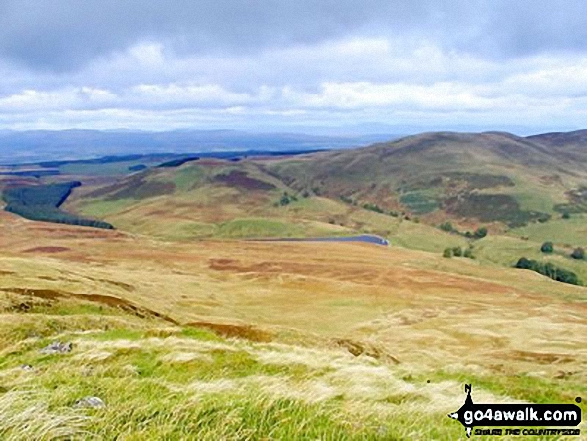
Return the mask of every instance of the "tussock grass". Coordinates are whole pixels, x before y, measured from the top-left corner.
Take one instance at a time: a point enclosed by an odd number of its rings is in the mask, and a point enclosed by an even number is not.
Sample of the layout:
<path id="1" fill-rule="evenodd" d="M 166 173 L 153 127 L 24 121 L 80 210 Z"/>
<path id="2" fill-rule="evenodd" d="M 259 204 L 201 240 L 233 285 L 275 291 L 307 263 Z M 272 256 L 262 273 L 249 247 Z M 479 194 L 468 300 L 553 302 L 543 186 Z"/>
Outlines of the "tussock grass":
<path id="1" fill-rule="evenodd" d="M 47 402 L 47 395 L 29 391 L 11 391 L 0 395 L 0 438 L 7 441 L 38 440 L 48 441 L 79 438 L 88 439 L 96 438 L 85 429 L 90 419 L 86 415 L 82 415 L 65 406 L 57 407 L 50 407 Z"/>
<path id="2" fill-rule="evenodd" d="M 392 367 L 380 364 L 369 357 L 354 357 L 344 350 L 309 348 L 280 343 L 262 343 L 220 338 L 203 331 L 161 328 L 162 336 L 154 337 L 155 329 L 146 332 L 134 329 L 130 318 L 129 328 L 79 332 L 65 331 L 44 337 L 14 338 L 11 345 L 4 348 L 5 362 L 0 371 L 0 383 L 6 385 L 8 392 L 0 396 L 0 414 L 9 423 L 1 425 L 7 439 L 139 439 L 379 439 L 403 439 L 387 418 L 399 410 L 398 403 L 422 403 L 423 394 L 397 376 Z M 58 338 L 73 341 L 74 350 L 69 354 L 47 356 L 38 352 L 47 341 Z M 98 396 L 106 402 L 106 409 L 75 409 L 72 404 L 86 396 Z M 22 370 L 19 366 L 24 363 L 33 365 L 33 371 Z M 50 322 L 51 316 L 45 316 L 43 321 Z M 416 412 L 424 414 L 424 407 Z M 449 432 L 455 428 L 447 425 Z"/>
<path id="3" fill-rule="evenodd" d="M 464 430 L 445 416 L 463 403 L 462 382 L 474 380 L 476 401 L 513 401 L 535 397 L 523 395 L 538 385 L 544 390 L 554 390 L 552 383 L 517 383 L 448 372 L 425 372 L 410 366 L 389 364 L 364 355 L 356 357 L 342 348 L 316 346 L 308 347 L 278 342 L 261 343 L 220 337 L 205 330 L 174 328 L 151 321 L 149 331 L 133 326 L 134 319 L 129 317 L 128 326 L 110 330 L 63 331 L 58 334 L 13 341 L 4 351 L 7 355 L 0 371 L 0 383 L 8 390 L 0 395 L 0 415 L 7 423 L 0 424 L 0 433 L 7 439 L 112 439 L 133 440 L 156 439 L 183 440 L 333 439 L 350 440 L 464 439 Z M 46 356 L 37 352 L 45 342 L 57 338 L 74 342 L 74 350 L 70 354 Z M 85 396 L 99 396 L 107 405 L 102 409 L 75 409 L 74 403 Z M 19 367 L 24 362 L 35 368 L 28 372 Z M 37 321 L 51 321 L 52 317 L 38 315 Z"/>

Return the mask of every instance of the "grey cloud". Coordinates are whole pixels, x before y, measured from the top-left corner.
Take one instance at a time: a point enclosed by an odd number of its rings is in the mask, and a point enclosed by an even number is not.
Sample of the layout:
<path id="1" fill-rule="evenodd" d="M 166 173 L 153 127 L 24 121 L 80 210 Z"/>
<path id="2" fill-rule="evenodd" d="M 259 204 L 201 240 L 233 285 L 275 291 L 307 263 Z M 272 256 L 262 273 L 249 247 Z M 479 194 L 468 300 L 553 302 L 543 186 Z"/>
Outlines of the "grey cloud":
<path id="1" fill-rule="evenodd" d="M 360 3 L 356 2 L 325 0 L 319 2 L 307 1 L 250 1 L 207 0 L 193 1 L 179 0 L 172 3 L 148 0 L 102 0 L 94 1 L 60 0 L 53 2 L 38 0 L 8 0 L 3 2 L 0 11 L 0 54 L 33 67 L 59 70 L 74 68 L 96 57 L 146 40 L 163 41 L 182 54 L 219 52 L 244 53 L 268 47 L 296 44 L 309 44 L 349 33 L 375 20 L 378 15 L 392 13 L 390 6 L 380 7 L 388 2 L 367 1 Z M 389 16 L 400 22 L 401 16 L 396 13 Z M 407 14 L 418 12 L 411 7 Z"/>
<path id="2" fill-rule="evenodd" d="M 0 56 L 39 70 L 65 71 L 77 68 L 97 57 L 121 50 L 142 41 L 160 41 L 181 56 L 221 53 L 227 55 L 248 54 L 270 48 L 310 45 L 355 34 L 412 37 L 430 40 L 447 49 L 455 48 L 465 52 L 490 54 L 497 57 L 526 55 L 547 50 L 585 50 L 587 5 L 581 2 L 530 0 L 516 1 L 453 1 L 414 0 L 408 1 L 370 0 L 293 0 L 289 1 L 277 0 L 176 0 L 172 2 L 153 0 L 55 0 L 3 0 L 0 4 Z"/>
<path id="3" fill-rule="evenodd" d="M 496 7 L 486 8 L 478 15 L 482 24 L 478 26 L 477 33 L 478 42 L 481 47 L 502 55 L 513 57 L 552 52 L 587 52 L 587 3 L 579 1 L 555 0 L 537 0 L 533 1 L 516 1 L 496 2 Z M 474 47 L 473 42 L 469 41 L 467 45 Z"/>

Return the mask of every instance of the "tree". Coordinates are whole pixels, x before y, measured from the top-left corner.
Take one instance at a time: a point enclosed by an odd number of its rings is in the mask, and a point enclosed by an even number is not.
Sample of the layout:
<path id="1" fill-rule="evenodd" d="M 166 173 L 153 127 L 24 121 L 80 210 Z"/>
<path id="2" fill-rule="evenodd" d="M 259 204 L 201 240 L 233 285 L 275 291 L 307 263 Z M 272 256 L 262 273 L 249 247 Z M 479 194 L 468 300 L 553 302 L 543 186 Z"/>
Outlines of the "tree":
<path id="1" fill-rule="evenodd" d="M 453 225 L 448 221 L 446 221 L 439 226 L 440 229 L 446 232 L 450 232 L 454 231 Z"/>
<path id="2" fill-rule="evenodd" d="M 474 259 L 474 257 L 472 253 L 472 249 L 471 248 L 467 248 L 463 253 L 463 257 L 467 258 Z"/>
<path id="3" fill-rule="evenodd" d="M 549 214 L 541 213 L 543 214 L 540 214 L 537 220 L 540 223 L 545 223 L 549 221 L 551 217 Z"/>
<path id="4" fill-rule="evenodd" d="M 532 266 L 532 262 L 535 262 L 530 260 L 524 257 L 523 257 L 519 259 L 515 266 L 516 268 L 523 269 L 533 269 Z"/>
<path id="5" fill-rule="evenodd" d="M 578 246 L 571 254 L 572 259 L 583 260 L 585 256 L 585 252 L 583 248 L 579 247 Z"/>
<path id="6" fill-rule="evenodd" d="M 296 196 L 290 195 L 286 192 L 284 192 L 279 202 L 279 205 L 284 206 L 289 204 L 294 201 L 298 201 L 297 200 Z"/>
<path id="7" fill-rule="evenodd" d="M 452 256 L 452 250 L 451 248 L 447 248 L 444 250 L 443 257 L 447 258 L 451 258 Z"/>
<path id="8" fill-rule="evenodd" d="M 562 215 L 562 219 L 563 219 L 567 220 L 571 218 L 571 216 L 569 212 L 564 212 Z"/>
<path id="9" fill-rule="evenodd" d="M 553 243 L 549 241 L 542 243 L 541 249 L 540 247 L 541 252 L 550 254 L 551 253 L 554 251 Z"/>
<path id="10" fill-rule="evenodd" d="M 459 246 L 452 248 L 452 252 L 455 257 L 461 257 L 463 253 L 462 250 L 463 249 Z"/>
<path id="11" fill-rule="evenodd" d="M 488 231 L 486 227 L 480 227 L 475 231 L 474 236 L 475 238 L 480 239 L 486 237 L 488 233 Z"/>

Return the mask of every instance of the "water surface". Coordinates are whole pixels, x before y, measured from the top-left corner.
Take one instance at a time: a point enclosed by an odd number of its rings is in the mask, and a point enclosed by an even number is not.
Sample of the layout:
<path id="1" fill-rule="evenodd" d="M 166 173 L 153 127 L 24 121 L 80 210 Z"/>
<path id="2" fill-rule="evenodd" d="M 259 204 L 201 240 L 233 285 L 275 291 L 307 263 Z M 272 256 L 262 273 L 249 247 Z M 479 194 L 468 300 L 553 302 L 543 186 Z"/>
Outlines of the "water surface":
<path id="1" fill-rule="evenodd" d="M 289 238 L 269 239 L 265 239 L 262 241 L 275 241 L 298 242 L 357 242 L 366 243 L 384 246 L 388 246 L 389 242 L 388 240 L 378 236 L 374 235 L 357 235 L 355 236 L 333 237 L 303 238 Z"/>

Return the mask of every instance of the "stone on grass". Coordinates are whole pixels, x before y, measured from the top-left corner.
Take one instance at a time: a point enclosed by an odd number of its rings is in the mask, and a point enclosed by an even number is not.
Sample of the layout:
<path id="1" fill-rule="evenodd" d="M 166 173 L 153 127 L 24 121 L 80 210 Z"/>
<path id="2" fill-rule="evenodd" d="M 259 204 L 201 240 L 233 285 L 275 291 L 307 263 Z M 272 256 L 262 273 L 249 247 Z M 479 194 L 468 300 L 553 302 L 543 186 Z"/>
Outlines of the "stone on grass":
<path id="1" fill-rule="evenodd" d="M 86 408 L 97 409 L 104 408 L 105 404 L 103 400 L 97 397 L 86 397 L 84 398 L 76 401 L 75 405 L 73 406 L 76 408 Z"/>
<path id="2" fill-rule="evenodd" d="M 63 354 L 68 353 L 72 351 L 73 346 L 71 342 L 65 343 L 60 342 L 56 341 L 45 347 L 39 352 L 46 354 Z"/>

